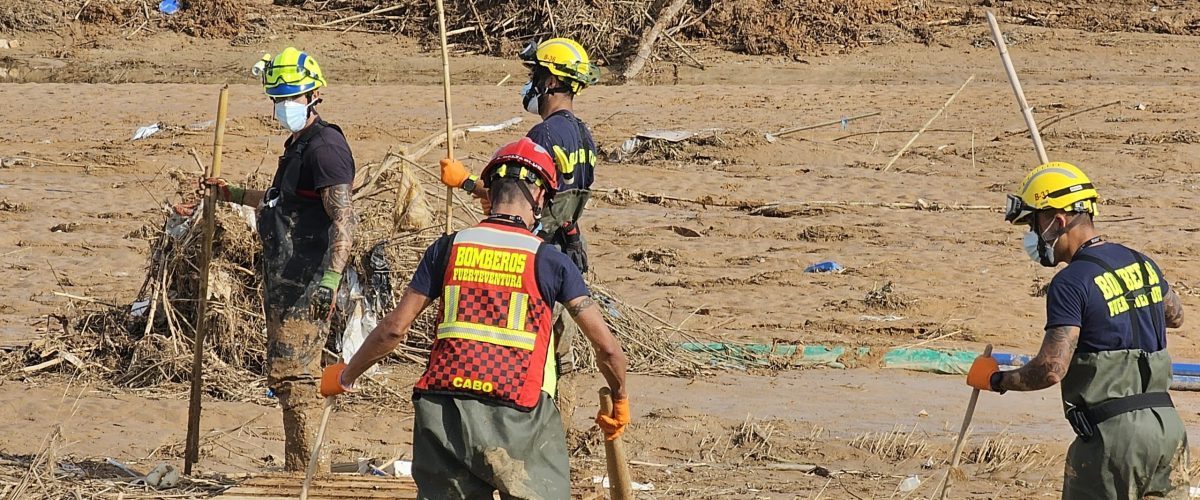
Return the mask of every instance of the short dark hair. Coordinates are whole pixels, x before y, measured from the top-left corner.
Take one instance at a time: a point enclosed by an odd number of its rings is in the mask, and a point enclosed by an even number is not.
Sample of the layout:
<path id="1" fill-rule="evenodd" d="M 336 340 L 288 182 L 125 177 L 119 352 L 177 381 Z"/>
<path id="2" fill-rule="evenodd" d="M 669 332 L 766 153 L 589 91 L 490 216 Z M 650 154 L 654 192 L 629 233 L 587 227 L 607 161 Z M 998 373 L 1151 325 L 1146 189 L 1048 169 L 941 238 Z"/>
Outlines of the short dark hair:
<path id="1" fill-rule="evenodd" d="M 524 181 L 510 178 L 497 178 L 492 180 L 489 190 L 489 197 L 492 204 L 495 205 L 511 203 L 518 201 L 527 201 L 519 183 Z"/>

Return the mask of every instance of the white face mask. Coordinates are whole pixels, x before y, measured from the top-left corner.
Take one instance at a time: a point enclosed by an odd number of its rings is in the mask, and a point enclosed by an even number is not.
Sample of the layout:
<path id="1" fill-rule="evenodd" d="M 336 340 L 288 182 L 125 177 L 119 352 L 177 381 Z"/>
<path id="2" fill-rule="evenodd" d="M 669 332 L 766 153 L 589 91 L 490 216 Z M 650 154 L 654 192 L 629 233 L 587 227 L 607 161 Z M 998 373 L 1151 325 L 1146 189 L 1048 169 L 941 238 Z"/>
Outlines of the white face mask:
<path id="1" fill-rule="evenodd" d="M 304 128 L 308 120 L 308 111 L 309 105 L 292 100 L 286 100 L 274 104 L 274 115 L 278 122 L 286 129 L 294 133 L 298 132 Z"/>
<path id="2" fill-rule="evenodd" d="M 521 92 L 522 102 L 524 109 L 533 114 L 540 115 L 539 108 L 540 93 L 534 91 L 532 81 L 528 82 L 522 87 Z"/>

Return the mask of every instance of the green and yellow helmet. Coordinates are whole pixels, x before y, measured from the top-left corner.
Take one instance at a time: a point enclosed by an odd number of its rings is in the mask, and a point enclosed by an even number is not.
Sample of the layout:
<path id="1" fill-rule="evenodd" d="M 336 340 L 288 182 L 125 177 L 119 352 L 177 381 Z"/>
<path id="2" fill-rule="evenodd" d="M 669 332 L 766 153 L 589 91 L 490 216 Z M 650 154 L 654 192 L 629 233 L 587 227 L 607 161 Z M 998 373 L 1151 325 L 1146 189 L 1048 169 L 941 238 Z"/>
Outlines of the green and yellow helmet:
<path id="1" fill-rule="evenodd" d="M 254 67 L 254 74 L 261 77 L 265 92 L 269 96 L 275 98 L 290 97 L 307 93 L 327 85 L 325 78 L 316 60 L 308 54 L 293 47 L 289 47 L 273 58 L 267 53 Z"/>
<path id="2" fill-rule="evenodd" d="M 587 53 L 581 44 L 571 39 L 565 38 L 554 38 L 538 43 L 530 43 L 520 54 L 523 63 L 532 67 L 544 67 L 552 74 L 570 81 L 571 91 L 577 94 L 585 88 L 598 82 L 600 75 L 600 70 L 595 64 L 591 62 Z"/>
<path id="3" fill-rule="evenodd" d="M 1095 216 L 1097 212 L 1098 193 L 1090 180 L 1078 167 L 1066 162 L 1050 162 L 1033 169 L 1023 180 L 1018 195 L 1009 194 L 1006 207 L 1005 220 L 1016 225 L 1028 224 L 1032 215 L 1038 211 L 1050 209 L 1056 209 L 1072 212 L 1085 212 Z"/>

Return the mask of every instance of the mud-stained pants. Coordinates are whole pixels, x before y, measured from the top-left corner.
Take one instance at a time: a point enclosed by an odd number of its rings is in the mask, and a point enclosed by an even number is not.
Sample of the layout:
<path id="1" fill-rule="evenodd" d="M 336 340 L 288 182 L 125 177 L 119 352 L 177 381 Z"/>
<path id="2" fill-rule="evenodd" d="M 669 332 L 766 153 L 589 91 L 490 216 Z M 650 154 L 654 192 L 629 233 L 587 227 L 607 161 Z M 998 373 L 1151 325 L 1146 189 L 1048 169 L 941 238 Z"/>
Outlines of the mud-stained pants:
<path id="1" fill-rule="evenodd" d="M 1087 441 L 1077 438 L 1068 449 L 1062 499 L 1069 500 L 1141 500 L 1145 498 L 1157 498 L 1186 500 L 1190 497 L 1188 468 L 1189 463 L 1187 435 L 1175 408 L 1151 408 L 1121 414 L 1097 425 L 1098 433 Z"/>
<path id="2" fill-rule="evenodd" d="M 565 437 L 558 410 L 550 396 L 543 391 L 537 407 L 527 412 L 498 404 L 468 397 L 420 394 L 414 398 L 413 477 L 418 487 L 418 498 L 424 500 L 490 500 L 497 490 L 503 500 L 567 500 L 570 496 L 569 462 Z"/>

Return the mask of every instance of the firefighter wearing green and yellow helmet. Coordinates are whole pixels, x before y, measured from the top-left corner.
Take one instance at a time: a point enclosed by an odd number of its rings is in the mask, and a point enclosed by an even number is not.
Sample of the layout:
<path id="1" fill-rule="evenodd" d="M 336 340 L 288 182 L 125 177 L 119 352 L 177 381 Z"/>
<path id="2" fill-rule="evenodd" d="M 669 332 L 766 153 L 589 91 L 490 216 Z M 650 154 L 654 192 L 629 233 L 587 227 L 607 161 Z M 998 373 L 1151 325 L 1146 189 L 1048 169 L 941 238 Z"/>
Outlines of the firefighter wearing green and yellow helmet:
<path id="1" fill-rule="evenodd" d="M 1188 498 L 1188 449 L 1186 431 L 1167 391 L 1171 383 L 1171 360 L 1166 349 L 1166 329 L 1182 326 L 1183 308 L 1179 298 L 1156 263 L 1146 255 L 1120 244 L 1104 240 L 1093 225 L 1099 196 L 1091 180 L 1075 165 L 1054 161 L 1035 168 L 1021 182 L 1019 194 L 1008 196 L 1005 221 L 1030 228 L 1024 238 L 1024 249 L 1031 259 L 1046 268 L 1066 263 L 1047 287 L 1045 336 L 1039 353 L 1028 364 L 1011 371 L 999 371 L 997 361 L 989 355 L 976 358 L 966 382 L 974 388 L 1002 393 L 1008 390 L 1034 391 L 1060 384 L 1066 419 L 1077 436 L 1068 452 L 1063 488 L 1064 499 L 1140 499 L 1144 497 Z"/>
<path id="2" fill-rule="evenodd" d="M 350 260 L 357 219 L 351 203 L 351 189 L 356 169 L 351 151 L 340 128 L 321 119 L 315 109 L 328 82 L 314 56 L 289 46 L 277 56 L 264 56 L 252 69 L 261 79 L 265 94 L 272 100 L 274 117 L 289 133 L 270 188 L 264 191 L 244 188 L 213 178 L 207 182 L 220 187 L 224 200 L 257 208 L 257 229 L 263 245 L 262 263 L 264 307 L 267 320 L 267 382 L 282 407 L 285 442 L 285 469 L 292 471 L 304 470 L 315 438 L 321 402 L 316 385 L 321 373 L 322 348 L 326 345 L 330 320 L 344 270 Z"/>

